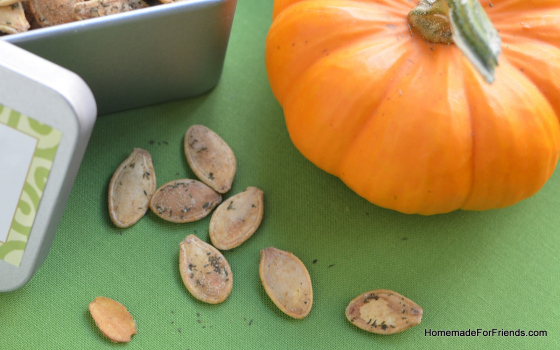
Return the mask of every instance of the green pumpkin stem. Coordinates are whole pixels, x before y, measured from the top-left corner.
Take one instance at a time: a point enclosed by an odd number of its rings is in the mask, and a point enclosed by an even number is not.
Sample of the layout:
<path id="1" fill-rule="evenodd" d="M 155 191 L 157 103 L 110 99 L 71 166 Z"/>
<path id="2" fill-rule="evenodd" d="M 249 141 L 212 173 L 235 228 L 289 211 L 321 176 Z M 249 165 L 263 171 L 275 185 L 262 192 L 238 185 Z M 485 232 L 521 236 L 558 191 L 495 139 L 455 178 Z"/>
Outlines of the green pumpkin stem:
<path id="1" fill-rule="evenodd" d="M 494 81 L 495 68 L 498 64 L 498 57 L 501 51 L 501 40 L 496 30 L 478 0 L 420 0 L 418 5 L 409 12 L 408 20 L 414 31 L 418 32 L 424 39 L 430 42 L 448 44 L 455 43 L 489 84 Z"/>

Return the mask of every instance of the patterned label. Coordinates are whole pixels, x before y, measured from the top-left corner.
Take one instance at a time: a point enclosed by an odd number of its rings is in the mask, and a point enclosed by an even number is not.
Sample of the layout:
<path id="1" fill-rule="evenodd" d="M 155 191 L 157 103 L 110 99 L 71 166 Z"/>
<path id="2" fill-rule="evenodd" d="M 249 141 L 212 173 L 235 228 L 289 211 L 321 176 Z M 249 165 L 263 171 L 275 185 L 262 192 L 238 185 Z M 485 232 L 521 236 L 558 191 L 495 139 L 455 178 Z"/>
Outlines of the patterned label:
<path id="1" fill-rule="evenodd" d="M 62 134 L 57 130 L 0 104 L 0 259 L 16 266 L 20 266 L 23 255 L 39 206 Z"/>

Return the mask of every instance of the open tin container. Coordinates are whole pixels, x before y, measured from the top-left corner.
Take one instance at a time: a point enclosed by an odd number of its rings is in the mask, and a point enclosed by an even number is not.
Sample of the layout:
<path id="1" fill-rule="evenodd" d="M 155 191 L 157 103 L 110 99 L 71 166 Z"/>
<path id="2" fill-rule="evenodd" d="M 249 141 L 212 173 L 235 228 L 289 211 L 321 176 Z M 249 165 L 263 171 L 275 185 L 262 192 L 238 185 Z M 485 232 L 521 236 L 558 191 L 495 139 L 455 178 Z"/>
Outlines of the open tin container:
<path id="1" fill-rule="evenodd" d="M 220 79 L 236 6 L 238 0 L 184 0 L 175 3 L 161 4 L 118 14 L 32 30 L 24 33 L 6 35 L 0 38 L 72 71 L 79 75 L 87 84 L 95 96 L 99 115 L 200 95 L 212 89 Z"/>
<path id="2" fill-rule="evenodd" d="M 214 87 L 220 79 L 237 0 L 185 0 L 175 3 L 155 6 L 148 8 L 0 37 L 0 292 L 16 290 L 28 282 L 46 259 L 51 246 L 89 140 L 97 115 L 201 95 Z"/>

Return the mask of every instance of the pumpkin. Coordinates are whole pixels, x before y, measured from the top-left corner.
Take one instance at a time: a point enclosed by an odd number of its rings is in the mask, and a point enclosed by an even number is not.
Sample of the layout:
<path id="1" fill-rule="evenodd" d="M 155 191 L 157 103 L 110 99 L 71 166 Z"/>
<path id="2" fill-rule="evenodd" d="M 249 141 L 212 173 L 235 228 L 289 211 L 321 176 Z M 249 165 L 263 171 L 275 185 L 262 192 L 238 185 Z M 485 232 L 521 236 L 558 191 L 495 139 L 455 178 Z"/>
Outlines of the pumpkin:
<path id="1" fill-rule="evenodd" d="M 457 44 L 428 41 L 425 35 L 411 26 L 408 17 L 417 4 L 410 0 L 275 0 L 273 10 L 273 20 L 266 39 L 265 63 L 272 92 L 282 107 L 288 132 L 293 143 L 304 156 L 321 169 L 340 178 L 350 189 L 376 205 L 402 212 L 428 215 L 453 211 L 458 209 L 479 211 L 510 206 L 537 193 L 553 173 L 560 154 L 560 0 L 474 0 L 499 34 L 501 51 L 491 80 L 484 78 Z"/>

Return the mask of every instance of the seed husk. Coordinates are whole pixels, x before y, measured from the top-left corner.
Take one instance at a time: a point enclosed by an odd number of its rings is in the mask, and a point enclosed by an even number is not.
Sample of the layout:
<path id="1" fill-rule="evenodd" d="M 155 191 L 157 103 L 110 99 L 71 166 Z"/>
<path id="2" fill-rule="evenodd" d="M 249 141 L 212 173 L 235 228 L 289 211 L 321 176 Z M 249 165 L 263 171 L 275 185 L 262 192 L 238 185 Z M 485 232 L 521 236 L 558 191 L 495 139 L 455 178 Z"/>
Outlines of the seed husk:
<path id="1" fill-rule="evenodd" d="M 209 214 L 222 200 L 221 195 L 205 184 L 199 181 L 191 179 L 179 179 L 167 183 L 159 187 L 153 195 L 150 204 L 150 208 L 156 215 L 165 220 L 176 223 L 181 223 L 192 222 L 203 218 Z"/>
<path id="2" fill-rule="evenodd" d="M 185 238 L 180 244 L 179 265 L 180 273 L 184 284 L 190 293 L 198 300 L 211 304 L 223 303 L 231 293 L 233 280 L 230 265 L 222 254 L 215 248 L 209 244 L 201 240 L 196 236 L 192 234 Z"/>
<path id="3" fill-rule="evenodd" d="M 346 308 L 346 316 L 351 323 L 360 328 L 369 332 L 386 335 L 401 332 L 414 326 L 420 324 L 423 312 L 421 307 L 411 300 L 394 291 L 383 289 L 377 289 L 362 294 L 353 299 Z"/>
<path id="4" fill-rule="evenodd" d="M 201 125 L 192 125 L 186 132 L 184 140 L 184 150 L 188 163 L 192 170 L 199 179 L 218 192 L 223 193 L 227 192 L 231 187 L 236 171 L 236 159 L 234 153 L 225 141 L 217 134 L 208 128 Z"/>
<path id="5" fill-rule="evenodd" d="M 209 234 L 212 244 L 217 248 L 221 250 L 226 250 L 234 248 L 240 245 L 252 236 L 259 226 L 262 220 L 263 214 L 263 191 L 255 187 L 248 187 L 245 191 L 237 194 L 229 198 L 218 206 L 212 215 L 209 226 Z"/>
<path id="6" fill-rule="evenodd" d="M 148 209 L 150 200 L 156 188 L 156 178 L 151 156 L 147 151 L 139 148 L 134 148 L 132 152 L 118 168 L 114 173 L 110 181 L 108 195 L 108 204 L 110 217 L 113 223 L 118 227 L 124 228 L 129 227 L 135 223 L 144 216 Z"/>
<path id="7" fill-rule="evenodd" d="M 269 247 L 261 251 L 261 258 L 259 268 L 259 272 L 262 284 L 265 290 L 275 305 L 288 316 L 298 319 L 303 319 L 308 315 L 312 307 L 313 297 L 312 286 L 310 276 L 307 269 L 300 259 L 291 253 L 273 247 Z"/>
<path id="8" fill-rule="evenodd" d="M 136 323 L 131 315 L 123 305 L 112 299 L 100 296 L 95 298 L 89 305 L 89 311 L 97 326 L 104 335 L 115 342 L 129 342 L 132 335 L 137 334 Z"/>

